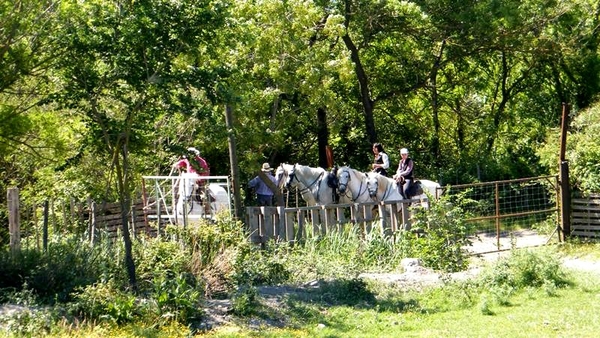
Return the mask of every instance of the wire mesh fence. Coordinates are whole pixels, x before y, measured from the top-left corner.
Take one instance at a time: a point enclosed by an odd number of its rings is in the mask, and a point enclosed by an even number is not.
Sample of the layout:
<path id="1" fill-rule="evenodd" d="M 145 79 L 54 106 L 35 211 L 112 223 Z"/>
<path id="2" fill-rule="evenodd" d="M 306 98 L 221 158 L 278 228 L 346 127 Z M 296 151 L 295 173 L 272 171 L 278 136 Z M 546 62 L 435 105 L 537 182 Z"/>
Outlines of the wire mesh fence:
<path id="1" fill-rule="evenodd" d="M 461 206 L 465 214 L 465 219 L 470 225 L 470 235 L 480 241 L 491 238 L 495 240 L 495 248 L 486 248 L 490 251 L 506 249 L 516 245 L 520 238 L 524 238 L 528 235 L 540 236 L 534 245 L 542 244 L 559 228 L 559 191 L 558 176 L 543 176 L 539 177 L 471 184 L 448 186 L 444 188 L 444 194 L 454 203 Z M 550 231 L 549 235 L 541 236 L 539 230 Z"/>

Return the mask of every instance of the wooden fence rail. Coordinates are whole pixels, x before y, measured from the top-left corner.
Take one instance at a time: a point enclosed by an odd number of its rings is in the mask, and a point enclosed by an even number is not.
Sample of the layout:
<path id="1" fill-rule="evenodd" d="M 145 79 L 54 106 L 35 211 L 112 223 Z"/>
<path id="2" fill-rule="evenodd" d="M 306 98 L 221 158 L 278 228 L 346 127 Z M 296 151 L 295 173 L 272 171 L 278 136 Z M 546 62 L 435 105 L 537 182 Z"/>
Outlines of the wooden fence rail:
<path id="1" fill-rule="evenodd" d="M 572 204 L 571 223 L 571 235 L 585 237 L 600 237 L 600 194 L 593 194 L 588 196 L 577 195 L 571 200 Z"/>
<path id="2" fill-rule="evenodd" d="M 86 232 L 90 242 L 95 243 L 99 237 L 114 239 L 118 237 L 122 227 L 121 209 L 119 203 L 99 203 L 89 200 L 84 203 L 72 199 L 68 201 L 61 201 L 47 200 L 40 204 L 24 206 L 19 202 L 19 188 L 8 188 L 7 197 L 9 216 L 10 247 L 12 251 L 20 250 L 23 238 L 26 246 L 34 245 L 39 249 L 47 250 L 49 233 L 80 231 Z M 157 230 L 149 225 L 147 212 L 141 200 L 133 204 L 128 213 L 128 223 L 130 231 L 133 237 L 143 234 L 156 235 Z M 34 244 L 29 243 L 33 237 Z M 40 231 L 42 242 L 40 246 Z"/>
<path id="3" fill-rule="evenodd" d="M 331 232 L 340 231 L 342 226 L 350 223 L 359 225 L 364 234 L 371 230 L 371 226 L 381 226 L 385 232 L 392 234 L 399 230 L 406 230 L 410 229 L 408 206 L 412 203 L 422 201 L 414 199 L 395 202 L 381 202 L 346 204 L 340 204 L 321 206 L 313 206 L 288 208 L 284 207 L 246 207 L 246 223 L 250 232 L 252 243 L 265 243 L 270 240 L 294 242 L 306 238 L 309 234 L 318 235 L 324 235 Z"/>

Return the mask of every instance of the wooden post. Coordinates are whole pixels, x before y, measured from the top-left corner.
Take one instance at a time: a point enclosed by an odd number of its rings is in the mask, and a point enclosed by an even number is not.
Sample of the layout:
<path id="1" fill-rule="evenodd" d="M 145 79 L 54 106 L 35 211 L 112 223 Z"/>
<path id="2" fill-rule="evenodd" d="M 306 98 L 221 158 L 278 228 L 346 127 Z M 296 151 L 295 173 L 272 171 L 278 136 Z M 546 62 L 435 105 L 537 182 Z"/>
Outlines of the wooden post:
<path id="1" fill-rule="evenodd" d="M 402 203 L 401 209 L 402 215 L 402 226 L 403 230 L 407 231 L 411 230 L 410 215 L 410 213 L 408 205 L 406 203 Z"/>
<path id="2" fill-rule="evenodd" d="M 561 207 L 560 210 L 561 230 L 559 236 L 559 241 L 563 242 L 570 236 L 571 232 L 571 194 L 569 180 L 569 168 L 568 161 L 562 161 L 560 167 L 560 203 Z"/>
<path id="3" fill-rule="evenodd" d="M 9 223 L 10 244 L 11 252 L 14 254 L 20 251 L 20 224 L 19 201 L 19 188 L 8 188 L 7 195 Z"/>
<path id="4" fill-rule="evenodd" d="M 42 243 L 43 251 L 47 253 L 48 243 L 48 231 L 49 211 L 49 201 L 45 199 L 44 203 L 43 212 L 43 224 Z"/>
<path id="5" fill-rule="evenodd" d="M 500 250 L 500 215 L 499 194 L 499 185 L 497 182 L 495 185 L 495 212 L 496 218 L 495 216 L 496 229 L 497 249 Z"/>
<path id="6" fill-rule="evenodd" d="M 239 165 L 237 157 L 235 130 L 233 122 L 233 110 L 230 104 L 226 104 L 225 109 L 225 116 L 227 129 L 230 164 L 234 202 L 234 206 L 235 212 L 234 214 L 236 219 L 241 219 L 242 217 L 240 187 L 240 182 Z"/>
<path id="7" fill-rule="evenodd" d="M 569 180 L 569 169 L 568 162 L 565 158 L 566 149 L 567 133 L 569 121 L 569 104 L 563 103 L 561 126 L 560 153 L 559 152 L 560 191 L 561 207 L 560 212 L 561 226 L 562 230 L 559 236 L 559 241 L 563 241 L 570 236 L 571 230 L 570 222 L 571 210 L 571 194 Z"/>

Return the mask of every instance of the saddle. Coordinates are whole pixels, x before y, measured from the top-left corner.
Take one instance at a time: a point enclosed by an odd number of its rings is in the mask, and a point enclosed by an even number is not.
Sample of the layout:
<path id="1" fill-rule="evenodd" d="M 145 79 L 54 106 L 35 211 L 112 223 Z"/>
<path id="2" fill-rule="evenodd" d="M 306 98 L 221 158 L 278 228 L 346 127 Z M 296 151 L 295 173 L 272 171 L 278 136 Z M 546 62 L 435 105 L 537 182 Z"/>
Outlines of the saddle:
<path id="1" fill-rule="evenodd" d="M 337 167 L 334 167 L 328 174 L 326 179 L 327 181 L 328 186 L 333 189 L 337 189 L 338 187 L 337 169 Z"/>
<path id="2" fill-rule="evenodd" d="M 327 175 L 326 180 L 327 184 L 332 190 L 332 196 L 334 203 L 338 204 L 339 200 L 339 195 L 336 193 L 339 183 L 337 175 L 337 167 L 334 167 Z"/>

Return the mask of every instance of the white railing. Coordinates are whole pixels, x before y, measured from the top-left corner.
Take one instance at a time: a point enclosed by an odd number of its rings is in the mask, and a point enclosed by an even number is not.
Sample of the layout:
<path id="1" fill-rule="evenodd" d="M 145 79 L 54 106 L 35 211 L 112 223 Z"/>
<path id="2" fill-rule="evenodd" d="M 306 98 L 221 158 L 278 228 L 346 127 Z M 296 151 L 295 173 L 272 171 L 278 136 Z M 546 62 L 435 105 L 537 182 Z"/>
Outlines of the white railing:
<path id="1" fill-rule="evenodd" d="M 232 212 L 231 195 L 231 186 L 229 176 L 200 176 L 198 180 L 204 182 L 201 187 L 197 187 L 204 193 L 204 198 L 189 205 L 183 205 L 182 211 L 177 212 L 178 192 L 178 187 L 180 176 L 143 176 L 142 186 L 144 210 L 149 220 L 156 221 L 159 225 L 166 222 L 173 224 L 182 224 L 186 226 L 191 222 L 201 219 L 214 219 L 217 213 L 226 212 L 231 216 Z M 200 207 L 200 210 L 193 210 L 194 206 Z M 220 189 L 213 189 L 216 187 L 220 187 Z M 216 194 L 216 192 L 223 192 Z"/>

